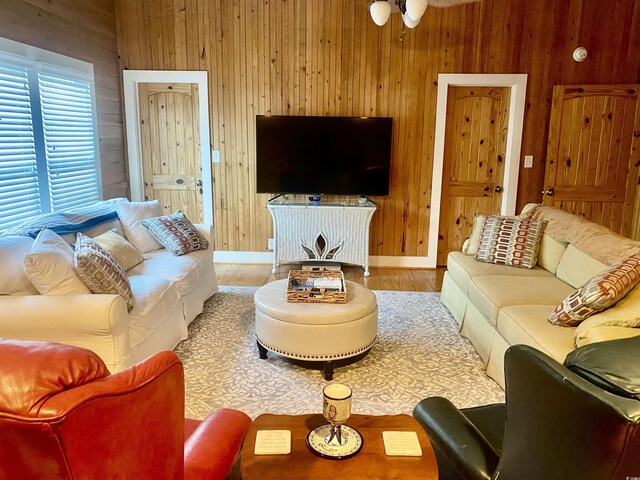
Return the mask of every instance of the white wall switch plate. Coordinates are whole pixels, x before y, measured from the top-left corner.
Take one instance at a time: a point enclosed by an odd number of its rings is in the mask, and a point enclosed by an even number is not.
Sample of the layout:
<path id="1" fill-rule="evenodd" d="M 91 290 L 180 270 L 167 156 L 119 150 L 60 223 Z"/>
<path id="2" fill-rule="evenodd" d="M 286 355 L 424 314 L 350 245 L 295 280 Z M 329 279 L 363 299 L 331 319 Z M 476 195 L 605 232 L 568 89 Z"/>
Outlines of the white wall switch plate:
<path id="1" fill-rule="evenodd" d="M 212 163 L 220 163 L 220 151 L 218 150 L 212 150 Z"/>
<path id="2" fill-rule="evenodd" d="M 268 247 L 267 247 L 269 250 L 273 250 L 274 248 L 274 240 L 275 239 L 271 238 L 269 239 L 268 240 Z"/>
<path id="3" fill-rule="evenodd" d="M 532 168 L 533 166 L 533 159 L 534 159 L 533 155 L 525 155 L 524 160 L 524 168 Z"/>

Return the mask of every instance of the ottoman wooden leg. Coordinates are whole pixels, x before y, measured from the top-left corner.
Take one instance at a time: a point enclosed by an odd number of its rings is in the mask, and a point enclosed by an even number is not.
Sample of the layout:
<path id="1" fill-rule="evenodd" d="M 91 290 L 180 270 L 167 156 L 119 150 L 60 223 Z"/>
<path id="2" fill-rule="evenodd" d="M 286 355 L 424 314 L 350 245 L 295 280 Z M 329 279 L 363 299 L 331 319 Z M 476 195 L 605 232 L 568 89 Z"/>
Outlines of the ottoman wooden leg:
<path id="1" fill-rule="evenodd" d="M 334 363 L 331 361 L 327 361 L 325 362 L 324 363 L 324 376 L 325 380 L 329 381 L 333 380 L 334 368 Z"/>
<path id="2" fill-rule="evenodd" d="M 261 342 L 257 342 L 257 345 L 259 353 L 259 358 L 262 359 L 267 359 L 267 350 L 264 346 L 259 343 Z"/>

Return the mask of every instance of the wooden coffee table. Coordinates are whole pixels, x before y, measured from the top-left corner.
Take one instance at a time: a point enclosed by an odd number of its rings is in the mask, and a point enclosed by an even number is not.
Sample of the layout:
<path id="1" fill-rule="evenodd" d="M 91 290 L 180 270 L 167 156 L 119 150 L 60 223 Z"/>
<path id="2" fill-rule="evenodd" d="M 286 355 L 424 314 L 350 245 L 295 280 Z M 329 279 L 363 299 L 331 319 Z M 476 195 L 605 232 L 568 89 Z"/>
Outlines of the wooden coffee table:
<path id="1" fill-rule="evenodd" d="M 316 479 L 327 480 L 333 478 L 358 479 L 387 479 L 391 478 L 433 480 L 438 479 L 438 470 L 435 455 L 426 434 L 418 422 L 409 415 L 394 415 L 386 416 L 352 415 L 346 424 L 355 428 L 362 434 L 364 442 L 362 450 L 354 457 L 344 460 L 334 460 L 321 458 L 310 451 L 305 443 L 306 437 L 310 430 L 327 422 L 321 414 L 303 415 L 282 415 L 264 414 L 257 417 L 251 426 L 245 441 L 241 458 L 241 471 L 243 480 L 274 479 Z M 382 431 L 416 431 L 424 454 L 420 457 L 396 457 L 386 456 L 382 436 Z M 291 454 L 286 455 L 254 455 L 255 439 L 257 430 L 290 430 L 292 434 Z"/>

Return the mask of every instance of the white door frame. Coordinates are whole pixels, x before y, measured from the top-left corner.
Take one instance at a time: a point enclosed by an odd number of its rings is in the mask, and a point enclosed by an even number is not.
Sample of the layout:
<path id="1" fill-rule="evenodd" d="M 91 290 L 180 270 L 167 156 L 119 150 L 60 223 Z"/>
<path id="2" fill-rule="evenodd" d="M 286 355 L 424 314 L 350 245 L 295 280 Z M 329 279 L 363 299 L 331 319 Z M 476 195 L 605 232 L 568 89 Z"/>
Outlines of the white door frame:
<path id="1" fill-rule="evenodd" d="M 188 83 L 199 84 L 199 100 L 200 142 L 203 188 L 203 204 L 204 224 L 213 225 L 211 152 L 209 130 L 208 80 L 206 71 L 173 71 L 123 70 L 125 114 L 131 197 L 131 201 L 144 201 L 143 169 L 140 136 L 138 100 L 138 83 Z"/>
<path id="2" fill-rule="evenodd" d="M 527 74 L 438 74 L 438 85 L 435 136 L 434 145 L 433 170 L 430 216 L 428 252 L 426 262 L 428 267 L 436 267 L 441 200 L 445 136 L 448 90 L 450 86 L 484 86 L 507 87 L 511 89 L 505 156 L 505 161 L 501 210 L 501 215 L 511 215 L 515 214 L 524 115 Z"/>

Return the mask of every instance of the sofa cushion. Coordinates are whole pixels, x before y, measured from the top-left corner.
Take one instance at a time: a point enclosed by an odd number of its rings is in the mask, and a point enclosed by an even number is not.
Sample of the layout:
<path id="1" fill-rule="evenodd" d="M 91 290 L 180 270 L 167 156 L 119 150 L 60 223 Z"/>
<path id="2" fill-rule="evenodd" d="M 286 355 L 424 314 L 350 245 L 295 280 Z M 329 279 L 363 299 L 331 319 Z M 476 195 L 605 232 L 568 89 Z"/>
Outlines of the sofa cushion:
<path id="1" fill-rule="evenodd" d="M 544 277 L 551 278 L 553 275 L 539 266 L 529 269 L 513 268 L 513 267 L 480 262 L 476 261 L 473 256 L 464 254 L 461 252 L 452 252 L 448 255 L 447 262 L 448 272 L 459 287 L 463 290 L 465 294 L 468 293 L 468 285 L 471 278 L 484 275 L 501 275 L 519 277 Z"/>
<path id="2" fill-rule="evenodd" d="M 24 256 L 30 251 L 34 241 L 31 237 L 25 236 L 8 236 L 10 237 L 0 238 L 0 264 L 2 267 L 2 275 L 0 275 L 0 295 L 33 295 L 38 294 L 38 291 L 28 278 L 24 269 Z"/>
<path id="3" fill-rule="evenodd" d="M 603 271 L 607 265 L 586 254 L 573 245 L 569 244 L 558 265 L 556 275 L 559 279 L 567 283 L 575 288 L 579 288 L 596 275 Z"/>
<path id="4" fill-rule="evenodd" d="M 539 247 L 546 223 L 530 220 L 521 220 L 513 217 L 495 216 L 488 216 L 484 221 L 479 243 L 474 257 L 479 261 L 512 266 L 522 268 L 532 268 L 536 265 Z"/>
<path id="5" fill-rule="evenodd" d="M 542 238 L 538 258 L 538 265 L 555 275 L 559 264 L 568 246 L 566 242 L 559 241 L 545 233 Z"/>
<path id="6" fill-rule="evenodd" d="M 82 234 L 78 234 L 74 255 L 74 265 L 79 276 L 93 293 L 119 295 L 123 297 L 129 311 L 133 309 L 133 297 L 129 280 L 124 270 L 116 260 L 98 244 L 90 238 Z"/>
<path id="7" fill-rule="evenodd" d="M 468 287 L 470 299 L 481 313 L 495 326 L 499 310 L 505 306 L 516 305 L 553 305 L 547 311 L 544 317 L 545 321 L 552 309 L 564 298 L 573 291 L 572 287 L 552 276 L 538 277 L 515 277 L 510 276 L 483 276 L 473 277 Z"/>
<path id="8" fill-rule="evenodd" d="M 181 295 L 187 295 L 197 287 L 200 281 L 200 264 L 211 252 L 207 250 L 201 250 L 181 256 L 176 256 L 167 250 L 163 249 L 145 254 L 145 261 L 128 271 L 128 275 L 147 275 L 160 277 L 176 283 L 176 286 Z"/>
<path id="9" fill-rule="evenodd" d="M 50 295 L 90 294 L 90 290 L 76 273 L 73 261 L 74 252 L 70 246 L 56 233 L 45 228 L 39 233 L 30 250 L 24 257 L 24 270 L 26 275 L 41 295 Z"/>
<path id="10" fill-rule="evenodd" d="M 207 249 L 209 245 L 208 241 L 201 235 L 193 225 L 179 209 L 175 214 L 142 220 L 142 224 L 147 228 L 156 241 L 177 256 L 183 255 L 193 251 Z"/>
<path id="11" fill-rule="evenodd" d="M 159 249 L 162 247 L 151 235 L 141 222 L 145 219 L 162 216 L 162 209 L 158 200 L 154 200 L 147 202 L 123 202 L 118 204 L 116 210 L 120 219 L 126 237 L 130 243 L 143 253 Z"/>
<path id="12" fill-rule="evenodd" d="M 627 295 L 630 290 L 640 281 L 640 254 L 637 254 L 608 267 L 577 290 L 566 297 L 553 311 L 549 316 L 549 321 L 555 325 L 568 326 L 575 326 L 590 316 L 612 306 Z"/>
<path id="13" fill-rule="evenodd" d="M 146 275 L 131 275 L 129 278 L 133 297 L 134 307 L 130 315 L 138 315 L 142 316 L 147 315 L 152 308 L 161 300 L 163 294 L 172 287 L 172 282 L 162 277 Z"/>
<path id="14" fill-rule="evenodd" d="M 130 342 L 132 347 L 142 343 L 167 320 L 167 312 L 171 311 L 180 300 L 180 295 L 172 282 L 161 277 L 146 275 L 133 275 L 129 277 L 134 299 L 134 308 L 129 315 L 129 326 Z"/>
<path id="15" fill-rule="evenodd" d="M 574 349 L 574 328 L 565 328 L 552 325 L 546 320 L 550 310 L 554 309 L 554 305 L 546 304 L 536 305 L 511 305 L 500 310 L 497 322 L 497 329 L 500 334 L 510 345 L 523 344 L 531 346 L 547 354 L 559 362 L 563 362 L 567 354 Z"/>
<path id="16" fill-rule="evenodd" d="M 142 262 L 143 259 L 139 251 L 121 235 L 115 231 L 111 230 L 92 238 L 97 243 L 113 257 L 122 267 L 126 271 Z"/>

